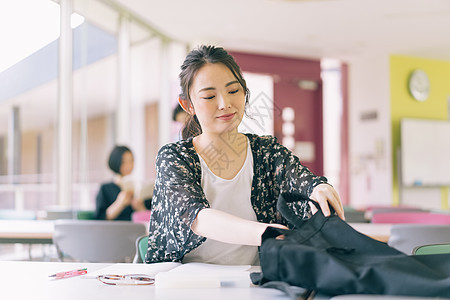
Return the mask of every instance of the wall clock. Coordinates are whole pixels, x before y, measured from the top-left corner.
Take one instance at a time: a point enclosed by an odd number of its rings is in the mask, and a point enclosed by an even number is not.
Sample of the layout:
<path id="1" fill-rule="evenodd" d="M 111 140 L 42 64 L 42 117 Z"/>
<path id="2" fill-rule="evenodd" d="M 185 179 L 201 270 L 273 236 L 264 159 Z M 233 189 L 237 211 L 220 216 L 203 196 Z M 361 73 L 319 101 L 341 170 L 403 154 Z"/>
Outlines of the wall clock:
<path id="1" fill-rule="evenodd" d="M 408 87 L 409 91 L 414 99 L 418 101 L 424 101 L 428 98 L 430 91 L 430 81 L 426 72 L 420 69 L 416 69 L 411 72 L 411 73 L 408 80 Z"/>

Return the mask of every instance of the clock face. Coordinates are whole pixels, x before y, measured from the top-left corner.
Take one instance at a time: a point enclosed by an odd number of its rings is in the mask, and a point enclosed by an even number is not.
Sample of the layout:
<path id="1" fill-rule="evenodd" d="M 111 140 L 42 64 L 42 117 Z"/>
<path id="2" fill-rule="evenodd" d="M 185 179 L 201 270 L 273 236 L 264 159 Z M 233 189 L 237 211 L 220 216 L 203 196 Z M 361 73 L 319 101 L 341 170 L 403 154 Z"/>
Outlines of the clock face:
<path id="1" fill-rule="evenodd" d="M 428 76 L 423 70 L 417 69 L 411 73 L 408 83 L 409 90 L 413 98 L 419 101 L 424 101 L 428 98 L 430 90 L 430 82 Z"/>

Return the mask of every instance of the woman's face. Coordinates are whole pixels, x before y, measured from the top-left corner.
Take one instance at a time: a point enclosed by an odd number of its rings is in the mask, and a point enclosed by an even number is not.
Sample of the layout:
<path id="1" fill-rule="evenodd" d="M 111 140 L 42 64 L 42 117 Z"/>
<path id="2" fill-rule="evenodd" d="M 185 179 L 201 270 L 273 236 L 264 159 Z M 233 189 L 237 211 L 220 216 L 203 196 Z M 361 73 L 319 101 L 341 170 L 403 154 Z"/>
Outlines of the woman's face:
<path id="1" fill-rule="evenodd" d="M 120 173 L 123 177 L 124 176 L 130 175 L 134 167 L 134 158 L 131 152 L 127 151 L 126 153 L 125 151 L 122 157 L 122 162 L 120 168 Z"/>
<path id="2" fill-rule="evenodd" d="M 245 94 L 244 90 L 231 71 L 223 63 L 208 63 L 198 70 L 190 88 L 190 96 L 193 107 L 190 108 L 190 112 L 196 114 L 204 133 L 211 133 L 218 134 L 235 131 L 242 120 L 245 107 Z"/>

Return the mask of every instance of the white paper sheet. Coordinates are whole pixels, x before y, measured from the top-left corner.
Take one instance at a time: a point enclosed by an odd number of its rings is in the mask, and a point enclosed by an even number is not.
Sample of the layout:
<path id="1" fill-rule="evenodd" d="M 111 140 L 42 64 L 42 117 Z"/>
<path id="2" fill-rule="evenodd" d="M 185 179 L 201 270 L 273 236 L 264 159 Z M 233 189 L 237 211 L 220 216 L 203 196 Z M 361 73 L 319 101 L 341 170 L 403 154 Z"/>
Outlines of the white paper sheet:
<path id="1" fill-rule="evenodd" d="M 167 272 L 161 272 L 156 275 L 155 280 L 155 284 L 156 288 L 208 288 L 231 287 L 248 287 L 251 283 L 249 275 L 250 265 L 239 265 L 235 266 L 197 263 L 188 263 L 182 265 Z"/>

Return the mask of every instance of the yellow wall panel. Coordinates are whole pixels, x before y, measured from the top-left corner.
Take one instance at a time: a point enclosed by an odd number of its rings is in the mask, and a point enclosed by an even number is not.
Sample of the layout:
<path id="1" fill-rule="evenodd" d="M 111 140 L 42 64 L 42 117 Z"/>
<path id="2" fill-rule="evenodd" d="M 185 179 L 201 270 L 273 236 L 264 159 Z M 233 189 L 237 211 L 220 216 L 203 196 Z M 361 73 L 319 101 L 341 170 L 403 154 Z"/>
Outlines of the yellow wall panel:
<path id="1" fill-rule="evenodd" d="M 397 152 L 400 146 L 400 122 L 402 118 L 415 118 L 445 120 L 448 119 L 448 103 L 450 95 L 450 61 L 445 61 L 398 55 L 392 55 L 390 58 L 390 86 L 391 112 L 393 167 L 393 198 L 394 204 L 399 204 L 399 185 L 397 167 Z M 423 102 L 418 101 L 413 98 L 409 92 L 408 87 L 408 79 L 411 73 L 414 69 L 423 69 L 427 74 L 430 81 L 430 93 L 428 99 Z M 443 200 L 443 208 L 447 208 L 447 199 Z M 445 189 L 442 193 L 443 197 L 448 194 Z"/>

